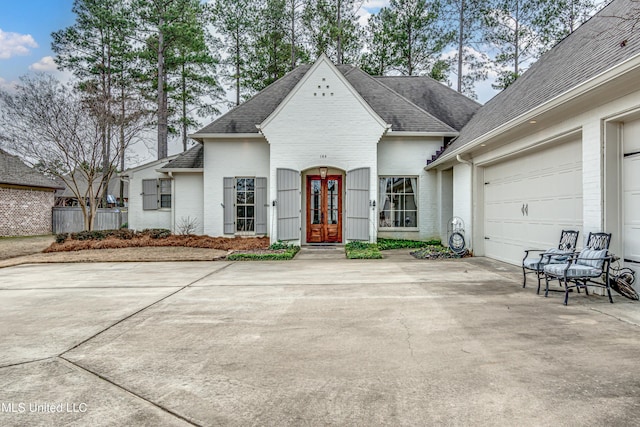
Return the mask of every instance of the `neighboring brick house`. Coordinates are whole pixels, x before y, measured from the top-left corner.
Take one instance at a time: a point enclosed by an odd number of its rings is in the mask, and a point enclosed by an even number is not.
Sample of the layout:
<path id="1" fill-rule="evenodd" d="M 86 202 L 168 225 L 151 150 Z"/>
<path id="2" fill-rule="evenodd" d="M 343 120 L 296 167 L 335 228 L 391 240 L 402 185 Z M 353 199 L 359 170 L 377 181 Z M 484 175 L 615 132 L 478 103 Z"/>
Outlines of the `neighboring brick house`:
<path id="1" fill-rule="evenodd" d="M 54 204 L 54 196 L 55 190 L 60 188 L 59 184 L 26 165 L 19 158 L 0 149 L 0 236 L 33 235 L 50 234 L 52 229 L 52 208 Z"/>

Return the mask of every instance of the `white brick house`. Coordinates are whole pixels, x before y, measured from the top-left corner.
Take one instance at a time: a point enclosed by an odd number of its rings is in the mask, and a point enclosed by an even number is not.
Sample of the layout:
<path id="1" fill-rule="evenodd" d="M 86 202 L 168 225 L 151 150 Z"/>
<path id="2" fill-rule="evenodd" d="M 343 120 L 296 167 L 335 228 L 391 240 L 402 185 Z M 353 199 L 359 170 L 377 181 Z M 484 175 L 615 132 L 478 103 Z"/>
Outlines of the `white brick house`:
<path id="1" fill-rule="evenodd" d="M 193 203 L 176 203 L 163 225 L 174 229 L 177 219 L 188 214 L 201 219 L 203 233 L 214 235 L 266 234 L 272 238 L 305 243 L 374 240 L 379 236 L 415 239 L 441 238 L 446 242 L 448 220 L 456 215 L 464 220 L 466 245 L 473 253 L 519 265 L 525 248 L 555 247 L 562 229 L 578 229 L 582 240 L 590 232 L 605 231 L 613 234 L 611 250 L 633 268 L 640 265 L 640 32 L 637 27 L 637 8 L 633 0 L 615 0 L 544 55 L 512 85 L 481 107 L 477 104 L 427 77 L 372 77 L 351 66 L 335 66 L 324 56 L 312 66 L 302 66 L 192 136 L 201 144 L 162 167 L 155 169 L 153 178 L 171 179 L 175 198 L 193 198 Z M 154 181 L 147 181 L 151 192 L 148 215 L 141 211 L 130 224 L 137 228 L 146 226 L 160 204 Z"/>
<path id="2" fill-rule="evenodd" d="M 352 66 L 336 66 L 324 55 L 315 64 L 300 66 L 246 102 L 191 136 L 200 144 L 180 156 L 126 171 L 130 181 L 129 225 L 133 228 L 163 227 L 175 230 L 189 218 L 198 222 L 197 232 L 217 236 L 269 235 L 272 241 L 285 240 L 300 244 L 343 243 L 352 240 L 375 241 L 379 235 L 413 239 L 440 238 L 437 174 L 424 170 L 425 160 L 438 152 L 461 128 L 481 105 L 427 77 L 372 77 Z M 136 194 L 141 194 L 137 202 L 133 200 Z"/>

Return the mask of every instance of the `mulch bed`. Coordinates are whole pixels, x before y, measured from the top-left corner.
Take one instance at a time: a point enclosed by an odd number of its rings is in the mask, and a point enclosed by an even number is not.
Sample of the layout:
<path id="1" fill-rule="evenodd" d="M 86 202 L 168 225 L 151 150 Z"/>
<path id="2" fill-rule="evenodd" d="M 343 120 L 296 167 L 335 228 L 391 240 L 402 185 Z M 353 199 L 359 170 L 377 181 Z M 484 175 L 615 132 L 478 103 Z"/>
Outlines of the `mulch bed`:
<path id="1" fill-rule="evenodd" d="M 160 238 L 153 238 L 147 235 L 140 235 L 129 239 L 121 239 L 114 237 L 108 237 L 101 240 L 78 240 L 68 239 L 62 243 L 53 243 L 43 252 L 55 252 L 76 251 L 90 249 L 112 249 L 136 247 L 185 247 L 211 249 L 223 250 L 228 251 L 264 250 L 268 249 L 270 243 L 268 237 L 242 238 L 233 238 L 187 235 L 172 235 L 168 237 Z"/>

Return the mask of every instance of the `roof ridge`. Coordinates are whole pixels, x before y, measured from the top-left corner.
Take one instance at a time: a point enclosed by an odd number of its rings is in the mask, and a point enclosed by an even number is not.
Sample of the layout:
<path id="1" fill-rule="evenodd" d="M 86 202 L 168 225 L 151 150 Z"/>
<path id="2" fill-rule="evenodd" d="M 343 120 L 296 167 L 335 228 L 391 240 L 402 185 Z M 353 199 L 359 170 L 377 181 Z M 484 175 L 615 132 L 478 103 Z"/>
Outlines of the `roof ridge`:
<path id="1" fill-rule="evenodd" d="M 379 81 L 374 77 L 360 69 L 358 69 L 361 73 L 371 80 L 375 82 L 375 83 L 404 101 L 413 107 L 417 109 L 423 114 L 431 118 L 451 131 L 457 133 L 458 131 L 413 102 L 396 91 L 388 86 Z M 352 72 L 358 68 L 353 67 Z M 393 131 L 393 129 L 390 130 Z"/>

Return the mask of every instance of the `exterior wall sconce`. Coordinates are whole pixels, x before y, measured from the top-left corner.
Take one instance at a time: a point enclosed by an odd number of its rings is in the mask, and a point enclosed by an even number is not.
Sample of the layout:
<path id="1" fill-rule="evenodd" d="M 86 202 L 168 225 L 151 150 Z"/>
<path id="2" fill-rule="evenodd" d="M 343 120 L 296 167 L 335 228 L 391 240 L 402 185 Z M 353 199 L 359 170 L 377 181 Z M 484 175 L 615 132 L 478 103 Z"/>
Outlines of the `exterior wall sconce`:
<path id="1" fill-rule="evenodd" d="M 320 174 L 321 179 L 325 180 L 327 176 L 328 168 L 326 167 L 321 167 L 319 168 Z"/>

